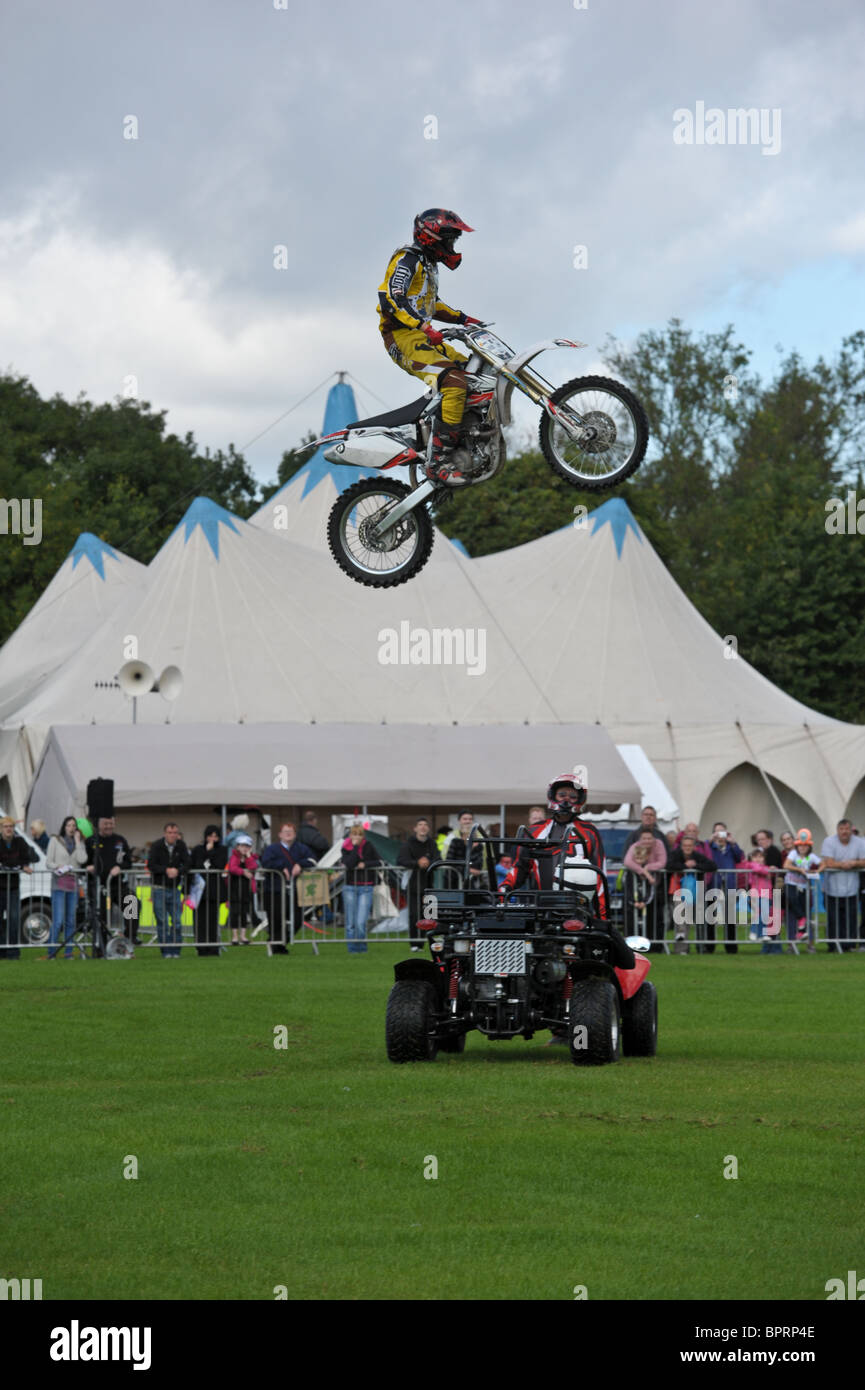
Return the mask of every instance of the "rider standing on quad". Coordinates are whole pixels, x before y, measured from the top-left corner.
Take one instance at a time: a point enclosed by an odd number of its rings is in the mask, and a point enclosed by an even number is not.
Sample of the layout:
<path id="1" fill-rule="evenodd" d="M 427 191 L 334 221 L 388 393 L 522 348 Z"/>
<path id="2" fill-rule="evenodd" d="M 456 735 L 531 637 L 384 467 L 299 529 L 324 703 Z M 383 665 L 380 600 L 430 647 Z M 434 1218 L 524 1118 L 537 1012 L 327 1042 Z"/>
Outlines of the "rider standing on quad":
<path id="1" fill-rule="evenodd" d="M 579 819 L 579 812 L 587 800 L 587 790 L 573 774 L 564 774 L 552 780 L 547 791 L 549 817 L 529 827 L 529 843 L 517 847 L 512 868 L 501 884 L 501 892 L 520 888 L 531 875 L 533 888 L 549 890 L 554 887 L 557 857 L 549 854 L 536 859 L 531 852 L 531 840 L 549 845 L 562 844 L 566 858 L 584 859 L 604 872 L 604 853 L 601 838 L 594 826 Z M 608 915 L 604 882 L 599 877 L 597 891 L 598 915 L 604 920 Z"/>
<path id="2" fill-rule="evenodd" d="M 527 843 L 517 845 L 513 866 L 499 886 L 499 892 L 505 894 L 521 887 L 529 878 L 534 889 L 551 890 L 555 885 L 558 855 L 535 856 L 532 852 L 532 841 L 549 845 L 559 844 L 567 859 L 583 859 L 603 872 L 605 863 L 602 840 L 597 830 L 590 823 L 579 820 L 579 812 L 587 800 L 587 790 L 573 774 L 564 774 L 551 781 L 547 790 L 548 818 L 531 826 Z M 619 932 L 608 922 L 608 929 L 613 942 L 615 963 L 622 969 L 633 969 L 635 961 L 633 952 Z M 606 921 L 608 917 L 605 881 L 599 876 L 596 891 L 597 915 Z M 567 1028 L 552 1029 L 551 1044 L 567 1043 Z"/>
<path id="3" fill-rule="evenodd" d="M 466 399 L 467 379 L 462 367 L 467 359 L 442 339 L 441 333 L 431 326 L 433 318 L 451 324 L 478 325 L 482 322 L 448 306 L 438 299 L 438 263 L 456 270 L 463 257 L 454 250 L 457 237 L 473 230 L 453 211 L 432 207 L 414 218 L 412 244 L 399 247 L 391 257 L 378 295 L 380 327 L 386 350 L 398 366 L 443 394 L 433 440 L 432 466 L 428 476 L 443 480 L 459 469 L 460 458 L 457 454 Z"/>

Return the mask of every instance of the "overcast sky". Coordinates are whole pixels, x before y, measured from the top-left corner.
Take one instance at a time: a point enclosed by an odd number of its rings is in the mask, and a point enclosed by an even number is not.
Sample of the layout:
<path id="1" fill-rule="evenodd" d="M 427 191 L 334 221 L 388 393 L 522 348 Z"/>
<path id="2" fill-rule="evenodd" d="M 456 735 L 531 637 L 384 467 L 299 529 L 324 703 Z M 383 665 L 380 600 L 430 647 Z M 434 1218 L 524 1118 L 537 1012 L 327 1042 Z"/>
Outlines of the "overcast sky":
<path id="1" fill-rule="evenodd" d="M 363 0 L 148 0 L 6 0 L 0 12 L 0 367 L 27 375 L 41 393 L 112 400 L 134 376 L 142 398 L 168 413 L 169 427 L 212 447 L 243 446 L 338 368 L 353 373 L 361 411 L 402 404 L 417 392 L 385 354 L 377 331 L 376 292 L 389 256 L 409 236 L 413 214 L 426 206 L 450 206 L 477 231 L 462 238 L 463 267 L 441 273 L 444 299 L 489 320 L 514 347 L 561 334 L 584 339 L 591 349 L 547 359 L 545 374 L 559 381 L 592 369 L 608 332 L 626 340 L 677 315 L 699 330 L 734 323 L 764 373 L 772 372 L 777 342 L 806 356 L 833 355 L 844 335 L 863 325 L 865 238 L 865 7 L 852 0 L 724 0 L 586 0 L 481 0 L 449 5 Z M 763 109 L 766 138 L 737 143 L 676 143 L 675 111 L 713 108 Z M 245 451 L 259 479 L 273 478 L 281 452 L 322 422 L 323 389 Z M 288 247 L 288 269 L 274 269 L 274 246 Z M 586 246 L 587 268 L 574 268 L 574 246 Z"/>

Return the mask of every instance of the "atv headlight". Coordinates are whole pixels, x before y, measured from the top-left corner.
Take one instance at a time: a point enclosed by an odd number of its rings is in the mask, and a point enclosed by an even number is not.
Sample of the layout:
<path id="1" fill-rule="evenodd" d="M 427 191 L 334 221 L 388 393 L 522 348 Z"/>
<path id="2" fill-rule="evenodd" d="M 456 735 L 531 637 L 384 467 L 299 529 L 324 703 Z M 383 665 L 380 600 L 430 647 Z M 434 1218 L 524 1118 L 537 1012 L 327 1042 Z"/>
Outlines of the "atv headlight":
<path id="1" fill-rule="evenodd" d="M 444 942 L 443 938 L 434 938 L 430 944 L 432 952 L 438 953 L 443 950 Z"/>
<path id="2" fill-rule="evenodd" d="M 567 956 L 574 956 L 576 953 L 576 948 L 574 944 L 570 943 L 564 943 L 562 947 L 563 954 Z"/>
<path id="3" fill-rule="evenodd" d="M 452 943 L 453 950 L 455 954 L 467 954 L 471 952 L 472 946 L 471 940 L 467 938 L 457 938 Z"/>

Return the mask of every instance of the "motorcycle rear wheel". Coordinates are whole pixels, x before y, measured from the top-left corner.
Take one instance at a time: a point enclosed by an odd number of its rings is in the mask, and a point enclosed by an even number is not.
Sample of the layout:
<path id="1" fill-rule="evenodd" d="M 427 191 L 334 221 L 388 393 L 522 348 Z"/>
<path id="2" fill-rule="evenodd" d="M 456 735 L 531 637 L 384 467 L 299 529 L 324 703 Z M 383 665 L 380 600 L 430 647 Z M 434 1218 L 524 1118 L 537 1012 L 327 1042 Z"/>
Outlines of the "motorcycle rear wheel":
<path id="1" fill-rule="evenodd" d="M 380 510 L 407 496 L 411 489 L 397 480 L 366 479 L 356 483 L 337 498 L 331 510 L 328 522 L 328 543 L 334 559 L 342 570 L 360 584 L 375 587 L 393 587 L 405 582 L 419 573 L 429 559 L 434 539 L 433 525 L 426 505 L 421 505 L 401 519 L 383 541 L 373 543 L 367 534 L 372 522 Z"/>
<path id="2" fill-rule="evenodd" d="M 616 486 L 636 471 L 644 457 L 648 441 L 648 424 L 644 409 L 635 395 L 619 382 L 603 377 L 584 377 L 565 383 L 550 396 L 550 404 L 575 412 L 595 431 L 593 438 L 577 442 L 545 412 L 539 427 L 540 446 L 545 458 L 557 474 L 572 485 L 586 491 L 605 491 Z"/>

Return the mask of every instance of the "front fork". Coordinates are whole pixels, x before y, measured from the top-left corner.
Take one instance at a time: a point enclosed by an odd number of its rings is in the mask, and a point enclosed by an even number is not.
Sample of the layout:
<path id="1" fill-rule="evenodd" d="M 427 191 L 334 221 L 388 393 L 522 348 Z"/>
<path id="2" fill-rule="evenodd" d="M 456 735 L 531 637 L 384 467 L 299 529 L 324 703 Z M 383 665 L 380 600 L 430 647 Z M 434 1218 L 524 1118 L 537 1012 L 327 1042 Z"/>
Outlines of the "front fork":
<path id="1" fill-rule="evenodd" d="M 555 388 L 527 367 L 523 367 L 517 375 L 502 372 L 502 376 L 512 383 L 525 395 L 537 405 L 576 442 L 580 442 L 588 431 L 577 412 L 569 408 L 563 409 L 552 404 L 550 398 Z"/>
<path id="2" fill-rule="evenodd" d="M 426 479 L 414 489 L 402 500 L 386 510 L 380 521 L 370 528 L 370 538 L 374 540 L 384 540 L 395 524 L 412 511 L 425 503 L 437 490 L 437 483 Z"/>

